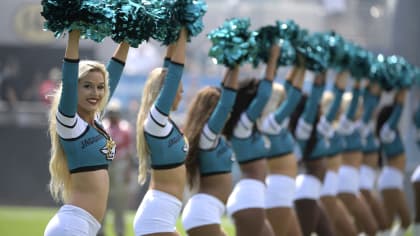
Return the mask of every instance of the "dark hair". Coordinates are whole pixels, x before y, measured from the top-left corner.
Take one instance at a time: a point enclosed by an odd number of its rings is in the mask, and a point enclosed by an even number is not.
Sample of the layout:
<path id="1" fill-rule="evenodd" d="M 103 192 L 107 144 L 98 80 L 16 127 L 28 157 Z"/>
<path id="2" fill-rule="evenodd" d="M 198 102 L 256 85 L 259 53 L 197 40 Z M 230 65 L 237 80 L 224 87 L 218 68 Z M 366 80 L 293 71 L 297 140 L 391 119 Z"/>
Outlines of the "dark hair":
<path id="1" fill-rule="evenodd" d="M 257 93 L 259 82 L 260 81 L 254 78 L 250 78 L 239 82 L 239 87 L 234 105 L 230 116 L 226 123 L 225 128 L 224 126 L 223 133 L 227 139 L 230 139 L 233 133 L 233 130 L 239 120 L 242 113 L 248 108 L 252 101 L 255 97 Z"/>
<path id="2" fill-rule="evenodd" d="M 300 116 L 302 115 L 305 108 L 306 102 L 308 98 L 306 94 L 303 94 L 303 95 L 300 100 L 294 111 L 290 116 L 289 129 L 293 136 L 295 137 L 295 133 Z M 316 117 L 315 121 L 313 125 L 314 128 L 312 130 L 309 139 L 305 148 L 305 150 L 302 150 L 302 159 L 308 159 L 314 149 L 317 142 L 317 136 L 316 127 L 318 122 L 320 118 L 320 106 L 318 105 Z"/>
<path id="3" fill-rule="evenodd" d="M 184 134 L 187 138 L 189 142 L 190 147 L 187 155 L 185 164 L 187 169 L 187 177 L 189 186 L 192 190 L 198 177 L 199 171 L 199 163 L 198 159 L 199 147 L 199 142 L 200 138 L 203 128 L 208 121 L 218 103 L 221 93 L 220 88 L 210 87 L 205 87 L 198 92 L 194 97 L 190 104 L 186 118 L 184 130 Z"/>
<path id="4" fill-rule="evenodd" d="M 378 113 L 376 125 L 375 129 L 375 133 L 378 138 L 379 136 L 379 141 L 380 139 L 380 131 L 387 121 L 391 115 L 393 111 L 393 105 L 389 104 L 389 105 L 384 106 L 380 109 Z M 378 166 L 381 167 L 384 165 L 384 157 L 380 148 L 378 150 Z M 380 142 L 380 146 L 381 147 L 382 143 L 381 145 L 382 142 Z M 395 131 L 398 132 L 398 131 L 399 130 Z"/>
<path id="5" fill-rule="evenodd" d="M 382 107 L 378 113 L 377 120 L 376 124 L 375 131 L 377 137 L 380 137 L 380 131 L 383 126 L 389 118 L 391 115 L 393 111 L 393 108 L 394 106 L 390 104 L 383 107 Z"/>

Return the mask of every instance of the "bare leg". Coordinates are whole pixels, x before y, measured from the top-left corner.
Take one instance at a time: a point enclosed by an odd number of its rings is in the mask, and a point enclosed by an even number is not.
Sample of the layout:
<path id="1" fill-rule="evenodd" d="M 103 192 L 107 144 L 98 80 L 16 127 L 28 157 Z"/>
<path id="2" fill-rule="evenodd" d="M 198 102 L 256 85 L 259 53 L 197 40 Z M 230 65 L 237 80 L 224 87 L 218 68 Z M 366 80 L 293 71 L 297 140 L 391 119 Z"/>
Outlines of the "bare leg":
<path id="1" fill-rule="evenodd" d="M 333 233 L 333 229 L 332 224 L 327 215 L 325 211 L 322 206 L 318 203 L 319 213 L 320 213 L 318 223 L 316 227 L 316 233 L 319 235 L 323 235 L 327 236 L 332 235 L 330 236 L 336 235 Z"/>
<path id="2" fill-rule="evenodd" d="M 226 236 L 225 232 L 222 230 L 220 225 L 218 224 L 212 224 L 210 225 L 206 225 L 193 228 L 187 231 L 188 235 L 191 236 L 214 235 L 215 236 Z"/>
<path id="3" fill-rule="evenodd" d="M 358 197 L 354 194 L 346 193 L 339 193 L 338 196 L 344 204 L 349 212 L 354 218 L 359 231 L 360 232 L 364 232 L 369 235 L 375 235 L 378 228 L 376 222 L 373 217 L 373 215 L 364 200 Z"/>
<path id="4" fill-rule="evenodd" d="M 357 235 L 357 230 L 348 211 L 342 203 L 341 200 L 334 196 L 324 196 L 326 197 L 321 197 L 321 201 L 332 223 L 334 230 L 335 235 L 353 236 Z"/>
<path id="5" fill-rule="evenodd" d="M 320 235 L 334 235 L 331 228 L 331 224 L 323 211 L 318 204 L 316 200 L 310 199 L 300 199 L 295 201 L 295 206 L 299 221 L 302 227 L 302 234 L 305 236 L 310 236 L 314 232 L 321 230 L 323 234 Z"/>
<path id="6" fill-rule="evenodd" d="M 408 208 L 408 205 L 406 201 L 405 194 L 399 189 L 385 189 L 381 191 L 384 202 L 385 208 L 389 220 L 395 219 L 393 218 L 398 215 L 400 217 L 401 223 L 401 228 L 406 229 L 407 229 L 411 222 L 410 221 L 410 216 Z"/>
<path id="7" fill-rule="evenodd" d="M 388 223 L 390 222 L 387 218 L 384 207 L 382 203 L 371 191 L 367 190 L 361 190 L 361 192 L 363 196 L 368 204 L 375 218 L 378 225 L 378 229 L 381 231 L 387 230 L 392 226 Z"/>
<path id="8" fill-rule="evenodd" d="M 163 233 L 160 233 L 148 234 L 144 236 L 180 236 L 180 234 L 176 232 L 167 232 Z"/>
<path id="9" fill-rule="evenodd" d="M 292 208 L 284 207 L 277 207 L 279 208 L 274 208 L 266 209 L 266 211 L 267 217 L 269 221 L 276 236 L 282 236 L 287 234 L 289 226 L 293 216 L 293 210 Z"/>
<path id="10" fill-rule="evenodd" d="M 302 236 L 302 233 L 300 223 L 294 210 L 292 210 L 292 214 L 289 225 L 288 230 L 287 236 Z"/>
<path id="11" fill-rule="evenodd" d="M 269 233 L 266 235 L 270 235 L 266 225 L 265 218 L 265 214 L 264 209 L 260 208 L 250 208 L 243 210 L 241 210 L 233 214 L 233 217 L 236 229 L 236 236 L 253 236 L 260 235 L 263 233 Z"/>
<path id="12" fill-rule="evenodd" d="M 414 181 L 413 186 L 415 197 L 415 223 L 420 223 L 420 182 L 415 182 Z"/>

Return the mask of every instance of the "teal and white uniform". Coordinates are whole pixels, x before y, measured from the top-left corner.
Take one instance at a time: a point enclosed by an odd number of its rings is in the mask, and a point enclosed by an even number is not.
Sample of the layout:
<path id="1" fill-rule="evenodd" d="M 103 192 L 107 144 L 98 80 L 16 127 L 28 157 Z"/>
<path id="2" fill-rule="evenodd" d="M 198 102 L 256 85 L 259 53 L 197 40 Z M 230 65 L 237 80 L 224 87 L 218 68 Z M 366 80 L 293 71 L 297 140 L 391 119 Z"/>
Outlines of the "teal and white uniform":
<path id="1" fill-rule="evenodd" d="M 404 153 L 404 147 L 399 133 L 397 129 L 398 123 L 402 112 L 402 108 L 403 108 L 401 104 L 395 103 L 393 109 L 393 110 L 389 118 L 381 128 L 380 133 L 380 144 L 381 152 L 387 159 L 391 159 L 403 153 Z"/>
<path id="2" fill-rule="evenodd" d="M 229 173 L 231 172 L 232 164 L 232 151 L 230 146 L 226 143 L 225 139 L 219 134 L 223 128 L 229 114 L 235 101 L 236 95 L 236 90 L 230 89 L 223 86 L 221 96 L 216 107 L 202 131 L 199 143 L 199 150 L 198 154 L 199 162 L 199 167 L 201 176 L 207 176 L 216 174 Z"/>
<path id="3" fill-rule="evenodd" d="M 379 142 L 374 133 L 373 128 L 371 124 L 372 115 L 379 102 L 379 96 L 374 95 L 365 89 L 363 93 L 363 113 L 360 128 L 361 138 L 363 146 L 362 151 L 366 154 L 374 153 L 378 152 L 379 148 Z"/>
<path id="4" fill-rule="evenodd" d="M 162 88 L 154 104 L 149 113 L 144 125 L 144 134 L 150 151 L 151 167 L 154 169 L 167 169 L 176 167 L 184 163 L 188 149 L 188 143 L 183 134 L 175 124 L 169 117 L 169 113 L 171 109 L 176 96 L 178 87 L 182 76 L 184 65 L 168 61 L 168 71 Z"/>
<path id="5" fill-rule="evenodd" d="M 101 121 L 99 115 L 95 118 L 95 127 L 89 124 L 85 121 L 77 114 L 78 98 L 78 72 L 79 60 L 64 59 L 63 66 L 63 70 L 62 93 L 56 117 L 57 121 L 57 132 L 60 138 L 60 142 L 64 150 L 67 159 L 68 167 L 71 173 L 96 170 L 101 169 L 107 169 L 109 164 L 115 156 L 116 147 L 114 142 L 101 125 Z M 110 97 L 112 95 L 119 81 L 124 67 L 124 63 L 114 58 L 109 63 L 107 67 L 109 74 Z"/>
<path id="6" fill-rule="evenodd" d="M 271 94 L 272 88 L 272 81 L 264 79 L 260 81 L 258 89 L 257 94 L 246 111 L 242 113 L 240 119 L 236 125 L 234 129 L 233 134 L 230 140 L 237 160 L 241 164 L 262 159 L 267 155 L 268 147 L 261 134 L 258 130 L 254 129 L 255 122 L 260 115 Z"/>
<path id="7" fill-rule="evenodd" d="M 285 85 L 287 92 L 287 97 L 285 101 L 278 107 L 278 109 L 267 116 L 262 123 L 260 130 L 263 134 L 267 136 L 270 142 L 270 148 L 267 154 L 267 158 L 273 158 L 286 155 L 293 152 L 294 146 L 294 141 L 293 137 L 288 128 L 289 118 L 290 114 L 294 111 L 296 107 L 299 102 L 302 95 L 301 90 L 291 85 L 290 82 L 286 81 Z"/>
<path id="8" fill-rule="evenodd" d="M 336 86 L 335 85 L 333 91 L 334 95 L 334 99 L 332 103 L 328 109 L 327 113 L 321 117 L 320 121 L 317 126 L 318 139 L 324 139 L 325 143 L 325 149 L 318 149 L 318 155 L 323 156 L 329 157 L 333 157 L 340 153 L 344 147 L 344 142 L 342 136 L 337 133 L 332 125 L 332 123 L 335 119 L 340 108 L 344 91 Z"/>
<path id="9" fill-rule="evenodd" d="M 310 94 L 306 102 L 304 110 L 299 120 L 296 128 L 295 133 L 296 144 L 300 153 L 301 157 L 305 160 L 313 160 L 318 159 L 323 157 L 318 154 L 318 152 L 313 152 L 319 149 L 324 149 L 325 143 L 323 140 L 318 141 L 314 150 L 311 154 L 305 156 L 305 151 L 312 132 L 313 126 L 315 122 L 318 111 L 318 105 L 321 99 L 324 89 L 324 85 L 314 85 Z"/>

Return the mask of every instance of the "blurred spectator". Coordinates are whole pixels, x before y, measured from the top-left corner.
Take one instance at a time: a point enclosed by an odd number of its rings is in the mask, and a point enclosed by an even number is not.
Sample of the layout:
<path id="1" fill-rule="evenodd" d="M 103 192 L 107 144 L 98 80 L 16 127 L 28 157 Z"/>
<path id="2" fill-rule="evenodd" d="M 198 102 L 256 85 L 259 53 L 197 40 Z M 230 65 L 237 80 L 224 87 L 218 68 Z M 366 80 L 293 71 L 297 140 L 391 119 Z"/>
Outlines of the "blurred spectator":
<path id="1" fill-rule="evenodd" d="M 41 101 L 49 105 L 51 102 L 48 96 L 52 94 L 53 92 L 57 87 L 61 78 L 61 72 L 59 68 L 55 67 L 51 69 L 50 70 L 48 74 L 48 78 L 43 80 L 40 84 L 38 89 L 38 93 Z"/>
<path id="2" fill-rule="evenodd" d="M 110 185 L 110 191 L 108 203 L 108 209 L 112 210 L 114 214 L 114 228 L 116 236 L 122 236 L 126 233 L 124 216 L 128 207 L 129 191 L 129 186 L 132 168 L 131 168 L 134 155 L 133 138 L 131 131 L 132 127 L 128 121 L 122 118 L 121 113 L 121 103 L 117 100 L 111 100 L 108 106 L 103 123 L 104 127 L 112 138 L 116 142 L 117 148 L 116 156 L 112 163 L 109 165 Z M 104 235 L 105 219 L 104 221 L 99 235 Z"/>
<path id="3" fill-rule="evenodd" d="M 17 89 L 18 85 L 19 67 L 19 62 L 14 58 L 9 58 L 5 63 L 3 67 L 0 72 L 0 95 L 1 100 L 5 101 L 8 107 L 8 109 L 13 109 L 19 99 L 18 98 Z"/>

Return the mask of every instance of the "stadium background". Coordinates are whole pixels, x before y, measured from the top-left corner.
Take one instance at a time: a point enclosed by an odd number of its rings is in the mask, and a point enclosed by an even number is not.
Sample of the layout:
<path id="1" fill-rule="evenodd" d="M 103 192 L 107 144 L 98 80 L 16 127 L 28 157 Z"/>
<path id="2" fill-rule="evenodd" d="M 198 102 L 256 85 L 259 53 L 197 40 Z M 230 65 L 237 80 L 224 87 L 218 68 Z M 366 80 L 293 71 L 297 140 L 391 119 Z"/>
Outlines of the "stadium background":
<path id="1" fill-rule="evenodd" d="M 24 0 L 2 0 L 0 10 L 0 87 L 5 86 L 3 73 L 8 66 L 13 65 L 17 72 L 12 81 L 17 97 L 17 102 L 10 103 L 2 91 L 0 103 L 0 206 L 56 206 L 47 190 L 48 179 L 49 141 L 47 134 L 47 115 L 48 107 L 39 91 L 42 83 L 48 80 L 54 81 L 57 76 L 56 72 L 60 67 L 64 53 L 65 39 L 55 39 L 50 32 L 42 31 L 43 19 L 40 15 L 40 1 Z M 208 0 L 208 11 L 204 18 L 206 27 L 203 33 L 189 44 L 185 77 L 183 83 L 185 92 L 181 108 L 174 116 L 181 123 L 191 97 L 201 86 L 218 84 L 223 72 L 223 66 L 214 65 L 207 55 L 210 44 L 206 34 L 221 24 L 228 17 L 250 17 L 253 29 L 266 24 L 272 24 L 276 20 L 292 19 L 312 32 L 332 30 L 372 51 L 386 55 L 399 54 L 415 65 L 420 66 L 419 44 L 420 40 L 420 1 L 414 0 L 251 0 Z M 131 49 L 124 76 L 116 92 L 116 98 L 123 104 L 124 116 L 134 122 L 144 81 L 150 69 L 160 65 L 163 49 L 157 42 L 150 42 L 135 49 Z M 413 127 L 410 121 L 411 114 L 415 106 L 420 100 L 419 87 L 412 88 L 408 97 L 400 127 L 405 141 L 407 157 L 406 189 L 412 206 L 411 190 L 407 180 L 416 165 L 420 163 L 420 152 L 413 140 Z M 114 50 L 115 44 L 109 39 L 99 44 L 84 39 L 81 43 L 81 58 L 95 59 L 106 62 Z M 132 188 L 133 194 L 132 207 L 136 207 L 144 190 L 134 182 Z M 243 75 L 260 76 L 262 68 L 254 69 L 247 67 L 242 70 Z M 283 77 L 288 68 L 280 68 L 279 79 Z M 345 3 L 345 7 L 333 10 L 333 6 Z"/>

